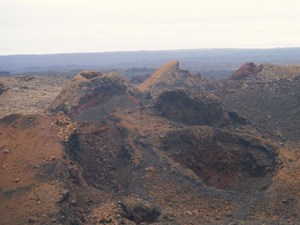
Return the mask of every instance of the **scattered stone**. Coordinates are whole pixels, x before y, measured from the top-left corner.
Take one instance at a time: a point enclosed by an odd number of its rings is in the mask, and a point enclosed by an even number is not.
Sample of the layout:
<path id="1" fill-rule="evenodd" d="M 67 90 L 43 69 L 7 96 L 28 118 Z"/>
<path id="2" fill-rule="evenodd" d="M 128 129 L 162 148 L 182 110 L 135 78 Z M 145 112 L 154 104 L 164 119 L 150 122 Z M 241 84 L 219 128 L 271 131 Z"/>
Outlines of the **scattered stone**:
<path id="1" fill-rule="evenodd" d="M 143 147 L 145 147 L 149 146 L 149 143 L 147 139 L 143 138 L 144 139 L 140 139 L 139 142 Z"/>
<path id="2" fill-rule="evenodd" d="M 137 224 L 147 224 L 157 222 L 158 218 L 161 214 L 161 212 L 159 208 L 153 205 L 151 205 L 141 200 L 137 199 L 129 199 L 120 203 L 120 204 L 122 211 L 120 215 L 124 218 L 125 218 L 134 222 Z"/>
<path id="3" fill-rule="evenodd" d="M 67 189 L 65 189 L 60 192 L 60 196 L 57 200 L 58 203 L 65 201 L 69 196 L 70 193 L 69 192 Z"/>
<path id="4" fill-rule="evenodd" d="M 38 221 L 37 217 L 30 217 L 28 220 L 29 223 L 34 223 Z"/>
<path id="5" fill-rule="evenodd" d="M 19 182 L 20 180 L 20 178 L 17 178 L 13 181 L 15 182 Z"/>
<path id="6" fill-rule="evenodd" d="M 228 223 L 228 225 L 237 225 L 239 224 L 235 222 L 232 222 Z"/>
<path id="7" fill-rule="evenodd" d="M 155 172 L 155 168 L 151 166 L 152 167 L 148 167 L 144 170 L 147 172 Z"/>
<path id="8" fill-rule="evenodd" d="M 282 203 L 286 205 L 294 201 L 295 199 L 291 197 L 289 198 L 288 198 L 284 200 L 282 200 Z"/>
<path id="9" fill-rule="evenodd" d="M 227 212 L 226 215 L 226 217 L 232 217 L 233 215 L 233 213 L 231 212 Z"/>
<path id="10" fill-rule="evenodd" d="M 185 211 L 185 214 L 192 215 L 192 212 L 190 211 Z"/>
<path id="11" fill-rule="evenodd" d="M 10 150 L 9 149 L 5 149 L 4 152 L 4 154 L 9 154 L 10 152 Z"/>
<path id="12" fill-rule="evenodd" d="M 76 206 L 77 204 L 77 200 L 76 199 L 72 199 L 70 202 L 71 205 Z"/>

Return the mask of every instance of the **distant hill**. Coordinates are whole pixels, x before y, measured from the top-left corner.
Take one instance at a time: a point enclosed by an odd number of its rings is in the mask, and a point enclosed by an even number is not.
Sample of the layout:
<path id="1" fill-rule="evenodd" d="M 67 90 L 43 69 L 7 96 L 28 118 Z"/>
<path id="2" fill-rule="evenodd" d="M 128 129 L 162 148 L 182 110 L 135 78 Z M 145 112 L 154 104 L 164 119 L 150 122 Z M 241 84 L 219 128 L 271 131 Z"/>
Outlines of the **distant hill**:
<path id="1" fill-rule="evenodd" d="M 180 60 L 182 69 L 186 69 L 192 72 L 200 72 L 205 76 L 228 76 L 246 62 L 253 62 L 257 64 L 267 63 L 276 64 L 300 64 L 300 48 L 277 48 L 275 49 L 206 49 L 184 50 L 145 51 L 121 52 L 84 53 L 36 55 L 22 55 L 0 56 L 0 71 L 7 71 L 11 73 L 19 73 L 37 71 L 66 71 L 88 69 L 106 71 L 117 70 L 122 73 L 131 68 L 155 68 L 171 60 Z"/>
<path id="2" fill-rule="evenodd" d="M 242 65 L 240 69 L 238 69 L 235 73 L 230 76 L 230 78 L 236 80 L 240 80 L 252 78 L 260 80 L 270 81 L 270 80 L 291 79 L 295 78 L 300 76 L 300 66 L 298 65 L 278 65 L 266 64 L 262 64 L 258 66 L 253 63 L 247 63 L 243 65 Z"/>

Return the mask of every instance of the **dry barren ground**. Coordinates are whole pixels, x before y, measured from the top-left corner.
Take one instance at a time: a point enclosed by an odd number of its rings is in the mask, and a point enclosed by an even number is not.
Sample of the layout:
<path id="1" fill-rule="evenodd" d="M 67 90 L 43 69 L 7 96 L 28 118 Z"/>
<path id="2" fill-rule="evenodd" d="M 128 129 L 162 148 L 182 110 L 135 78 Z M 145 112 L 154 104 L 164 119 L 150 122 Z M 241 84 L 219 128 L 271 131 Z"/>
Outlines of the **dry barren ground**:
<path id="1" fill-rule="evenodd" d="M 49 76 L 33 76 L 35 77 L 27 76 L 17 77 L 0 77 L 0 81 L 3 85 L 5 90 L 0 96 L 0 118 L 6 115 L 13 113 L 29 114 L 34 113 L 38 113 L 43 112 L 48 105 L 49 105 L 62 89 L 67 81 L 67 79 L 63 77 Z"/>

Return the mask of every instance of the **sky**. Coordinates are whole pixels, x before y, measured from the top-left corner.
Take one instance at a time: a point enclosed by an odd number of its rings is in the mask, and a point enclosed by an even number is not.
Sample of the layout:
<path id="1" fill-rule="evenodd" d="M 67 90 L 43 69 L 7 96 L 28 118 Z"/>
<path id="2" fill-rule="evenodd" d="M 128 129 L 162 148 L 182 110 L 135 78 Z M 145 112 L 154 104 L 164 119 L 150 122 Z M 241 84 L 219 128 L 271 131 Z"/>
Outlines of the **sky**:
<path id="1" fill-rule="evenodd" d="M 32 54 L 86 52 L 124 51 L 149 50 L 219 48 L 265 48 L 288 47 L 300 47 L 300 0 L 294 0 L 174 0 L 94 0 L 0 0 L 0 55 L 21 54 Z"/>

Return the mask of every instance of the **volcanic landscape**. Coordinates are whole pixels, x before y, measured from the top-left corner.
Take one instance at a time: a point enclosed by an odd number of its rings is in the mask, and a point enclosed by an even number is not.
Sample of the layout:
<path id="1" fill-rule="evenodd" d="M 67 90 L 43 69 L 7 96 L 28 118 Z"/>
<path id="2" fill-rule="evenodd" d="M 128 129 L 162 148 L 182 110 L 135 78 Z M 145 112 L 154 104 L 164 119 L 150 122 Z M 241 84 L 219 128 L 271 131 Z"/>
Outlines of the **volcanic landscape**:
<path id="1" fill-rule="evenodd" d="M 210 224 L 223 225 L 300 224 L 300 66 L 247 63 L 231 75 L 224 78 L 212 79 L 181 69 L 178 61 L 170 61 L 158 68 L 153 74 L 135 77 L 133 83 L 117 72 L 82 71 L 73 76 L 44 76 L 30 75 L 0 76 L 0 224 L 6 225 L 25 224 L 65 224 L 76 225 L 125 224 L 129 225 L 140 224 L 175 225 Z"/>

